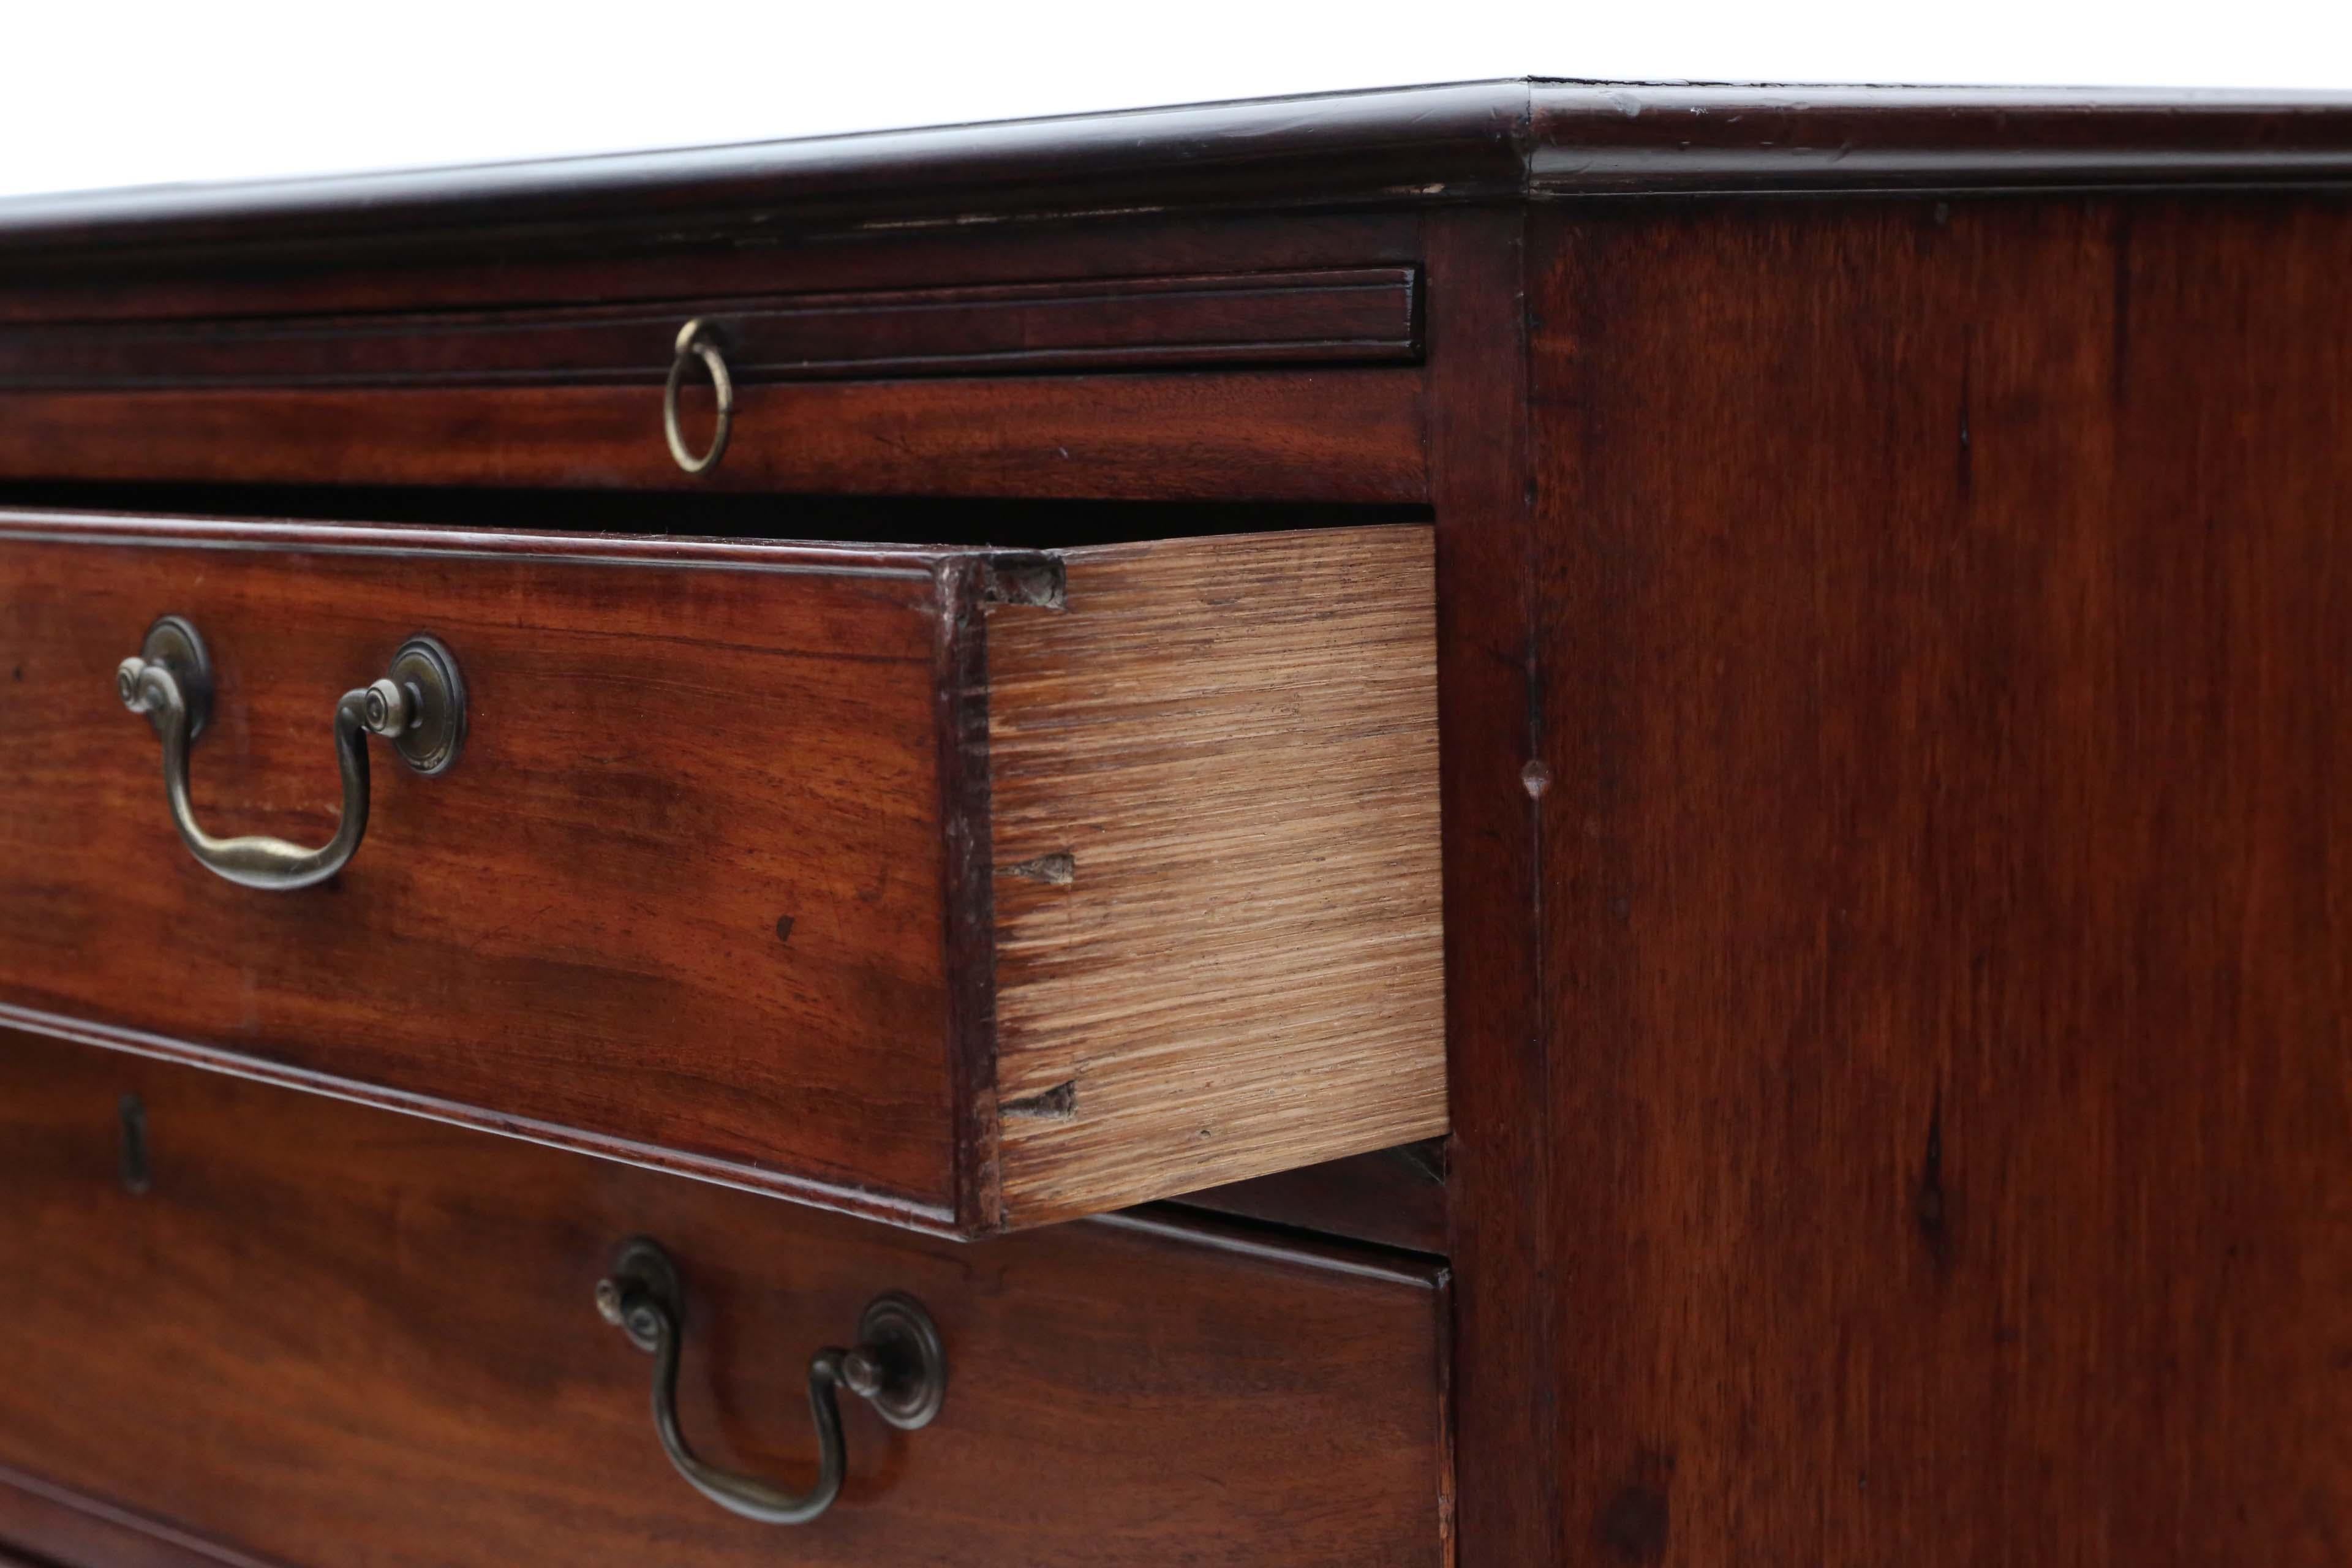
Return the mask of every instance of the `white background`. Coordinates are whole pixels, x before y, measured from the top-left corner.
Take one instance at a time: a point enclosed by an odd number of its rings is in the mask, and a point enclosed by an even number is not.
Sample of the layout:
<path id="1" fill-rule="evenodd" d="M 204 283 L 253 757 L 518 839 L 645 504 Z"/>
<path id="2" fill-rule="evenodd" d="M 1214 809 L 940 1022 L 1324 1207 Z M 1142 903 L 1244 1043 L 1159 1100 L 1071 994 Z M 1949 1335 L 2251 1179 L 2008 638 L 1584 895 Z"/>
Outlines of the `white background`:
<path id="1" fill-rule="evenodd" d="M 523 5 L 509 0 L 264 3 L 259 0 L 0 0 L 0 195 L 140 184 L 308 174 L 727 142 L 1337 89 L 1527 75 L 1645 79 L 2147 85 L 2352 89 L 2352 1 L 1883 0 L 1875 4 L 1713 0 L 1290 4 L 1283 0 L 1096 0 L 1092 3 L 770 3 L 720 0 Z"/>

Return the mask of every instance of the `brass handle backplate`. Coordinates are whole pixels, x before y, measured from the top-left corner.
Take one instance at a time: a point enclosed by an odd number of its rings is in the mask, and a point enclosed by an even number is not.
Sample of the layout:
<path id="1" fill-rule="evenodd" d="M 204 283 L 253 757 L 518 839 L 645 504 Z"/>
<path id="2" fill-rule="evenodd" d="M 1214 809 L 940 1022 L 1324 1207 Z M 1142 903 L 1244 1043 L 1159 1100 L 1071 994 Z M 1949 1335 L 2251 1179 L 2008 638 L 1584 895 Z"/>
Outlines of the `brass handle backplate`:
<path id="1" fill-rule="evenodd" d="M 771 1524 L 803 1524 L 821 1516 L 836 1500 L 846 1462 L 835 1389 L 845 1386 L 868 1402 L 886 1421 L 903 1429 L 921 1428 L 936 1416 L 943 1401 L 946 1379 L 945 1352 L 937 1328 L 921 1305 L 905 1295 L 887 1294 L 871 1301 L 861 1315 L 854 1347 L 820 1349 L 811 1357 L 807 1394 L 819 1441 L 818 1478 L 806 1492 L 794 1493 L 711 1466 L 692 1453 L 679 1428 L 675 1397 L 685 1305 L 682 1282 L 674 1263 L 656 1243 L 638 1237 L 622 1245 L 611 1274 L 595 1287 L 599 1315 L 624 1331 L 634 1344 L 653 1355 L 652 1417 L 660 1444 L 677 1472 L 702 1495 L 737 1515 Z"/>
<path id="2" fill-rule="evenodd" d="M 367 825 L 371 792 L 366 733 L 386 738 L 406 764 L 426 775 L 444 772 L 454 763 L 465 735 L 466 692 L 453 658 L 436 639 L 420 635 L 401 645 L 383 679 L 342 694 L 334 710 L 334 735 L 342 784 L 342 811 L 336 833 L 327 844 L 314 849 L 270 837 L 215 837 L 195 822 L 188 790 L 188 752 L 208 720 L 214 683 L 209 656 L 195 627 L 183 616 L 165 616 L 150 626 L 139 655 L 124 659 L 117 669 L 117 693 L 131 710 L 145 714 L 161 737 L 166 804 L 180 835 L 200 863 L 229 881 L 260 889 L 289 890 L 312 886 L 337 874 L 357 851 Z"/>

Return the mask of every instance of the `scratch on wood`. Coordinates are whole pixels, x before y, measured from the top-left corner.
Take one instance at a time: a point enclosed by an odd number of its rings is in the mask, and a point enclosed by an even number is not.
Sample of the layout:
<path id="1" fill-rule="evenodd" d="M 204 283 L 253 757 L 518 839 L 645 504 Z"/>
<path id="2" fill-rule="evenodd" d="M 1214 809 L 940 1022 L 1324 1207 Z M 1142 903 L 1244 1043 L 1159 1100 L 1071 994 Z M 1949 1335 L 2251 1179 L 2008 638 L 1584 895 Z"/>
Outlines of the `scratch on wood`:
<path id="1" fill-rule="evenodd" d="M 1006 1118 L 1067 1118 L 1075 1115 L 1076 1082 L 1070 1079 L 1041 1093 L 1004 1101 L 999 1106 L 1000 1115 Z"/>
<path id="2" fill-rule="evenodd" d="M 1003 868 L 1003 874 L 1055 886 L 1068 886 L 1075 881 L 1075 858 L 1072 853 L 1065 851 L 1039 856 Z"/>

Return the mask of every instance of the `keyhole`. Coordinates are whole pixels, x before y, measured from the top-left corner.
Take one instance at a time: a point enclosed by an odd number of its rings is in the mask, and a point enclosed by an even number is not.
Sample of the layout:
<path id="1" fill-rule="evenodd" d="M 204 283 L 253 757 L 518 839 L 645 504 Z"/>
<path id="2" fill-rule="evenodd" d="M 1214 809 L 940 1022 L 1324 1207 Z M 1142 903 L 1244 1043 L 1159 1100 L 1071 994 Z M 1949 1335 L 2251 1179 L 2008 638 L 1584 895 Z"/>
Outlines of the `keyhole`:
<path id="1" fill-rule="evenodd" d="M 151 1189 L 152 1182 L 143 1103 L 138 1094 L 125 1093 L 118 1103 L 121 1134 L 120 1155 L 120 1177 L 124 1189 L 133 1194 L 143 1194 Z"/>

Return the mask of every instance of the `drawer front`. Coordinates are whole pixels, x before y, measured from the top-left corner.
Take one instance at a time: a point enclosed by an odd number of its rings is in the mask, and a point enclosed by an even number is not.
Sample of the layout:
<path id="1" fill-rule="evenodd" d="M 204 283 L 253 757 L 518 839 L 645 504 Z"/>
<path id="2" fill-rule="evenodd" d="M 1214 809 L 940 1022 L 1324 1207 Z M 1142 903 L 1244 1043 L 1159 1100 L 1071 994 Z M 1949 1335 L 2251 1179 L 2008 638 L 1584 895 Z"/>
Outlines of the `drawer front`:
<path id="1" fill-rule="evenodd" d="M 110 520 L 52 514 L 0 521 L 0 1020 L 85 1041 L 226 1068 L 931 1228 L 971 1233 L 1096 1212 L 1444 1131 L 1430 546 L 1425 528 L 1363 528 L 1026 555 Z M 116 667 L 165 614 L 197 629 L 211 669 L 210 719 L 186 752 L 190 817 L 206 830 L 325 845 L 345 807 L 332 734 L 338 697 L 383 675 L 412 633 L 437 637 L 463 679 L 467 730 L 453 766 L 426 777 L 371 740 L 366 838 L 331 879 L 285 891 L 239 885 L 197 862 L 167 812 L 158 732 L 115 700 Z"/>
<path id="2" fill-rule="evenodd" d="M 969 1244 L 938 1239 L 281 1089 L 21 1036 L 0 1035 L 0 1234 L 25 1271 L 0 1383 L 0 1479 L 116 1522 L 129 1516 L 234 1553 L 286 1563 L 740 1563 L 1438 1564 L 1444 1552 L 1443 1279 L 1423 1267 L 1372 1255 L 1291 1253 L 1170 1223 L 1102 1220 Z M 898 1432 L 855 1399 L 844 1403 L 847 1479 L 834 1508 L 802 1527 L 759 1525 L 719 1510 L 670 1472 L 647 1418 L 648 1359 L 598 1317 L 590 1290 L 623 1237 L 655 1237 L 677 1261 L 688 1295 L 678 1404 L 684 1435 L 712 1461 L 799 1489 L 814 1476 L 805 1373 L 815 1347 L 845 1342 L 871 1297 L 905 1291 L 936 1319 L 947 1355 L 947 1394 L 929 1426 Z M 95 1533 L 59 1508 L 0 1510 L 24 1550 L 58 1553 Z M 122 1096 L 136 1095 L 145 1155 L 124 1183 Z"/>
<path id="3" fill-rule="evenodd" d="M 17 479 L 731 489 L 753 492 L 1423 501 L 1422 283 L 1413 226 L 1373 219 L 1203 233 L 1199 226 L 1060 237 L 1050 247 L 969 235 L 949 246 L 871 236 L 856 247 L 699 247 L 648 258 L 538 257 L 528 268 L 404 263 L 356 270 L 276 255 L 264 270 L 184 265 L 134 279 L 19 274 L 0 281 L 0 477 Z M 731 437 L 722 461 L 689 474 L 665 440 L 665 386 L 689 321 L 721 356 L 732 392 Z M 677 405 L 698 449 L 719 412 L 698 353 L 682 369 Z"/>
<path id="4" fill-rule="evenodd" d="M 533 552 L 511 540 L 317 532 L 303 537 L 168 526 L 74 532 L 34 523 L 0 536 L 0 638 L 11 704 L 0 742 L 7 896 L 0 900 L 0 997 L 16 1006 L 329 1085 L 359 1085 L 413 1108 L 480 1117 L 727 1174 L 773 1163 L 807 1194 L 941 1214 L 952 1206 L 944 820 L 933 702 L 946 639 L 938 561 L 845 555 L 708 553 L 673 563 Z M 109 694 L 115 667 L 164 613 L 198 627 L 215 669 L 211 720 L 189 752 L 194 816 L 214 834 L 263 833 L 319 846 L 335 832 L 341 798 L 332 732 L 337 698 L 377 678 L 411 633 L 440 637 L 458 663 L 470 710 L 462 752 L 446 774 L 419 777 L 375 741 L 367 838 L 333 881 L 292 892 L 238 887 L 195 862 L 166 814 L 157 734 Z"/>

